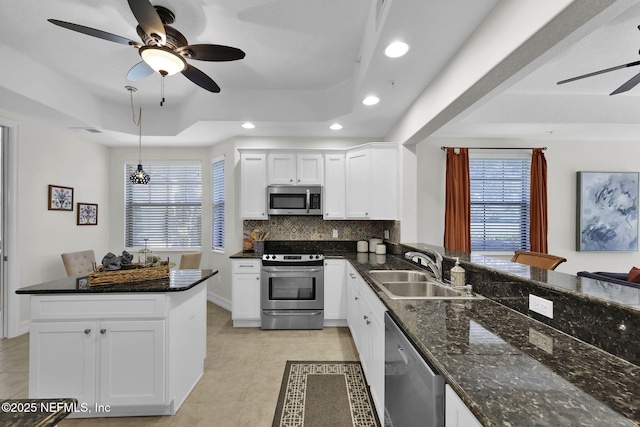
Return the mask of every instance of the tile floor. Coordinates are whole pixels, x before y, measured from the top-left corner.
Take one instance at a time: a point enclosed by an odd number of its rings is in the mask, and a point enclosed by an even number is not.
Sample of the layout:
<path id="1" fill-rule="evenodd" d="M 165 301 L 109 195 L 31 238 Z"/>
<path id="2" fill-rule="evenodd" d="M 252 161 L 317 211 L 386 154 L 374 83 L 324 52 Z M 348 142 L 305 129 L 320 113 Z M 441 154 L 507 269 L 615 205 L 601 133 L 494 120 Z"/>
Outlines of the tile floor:
<path id="1" fill-rule="evenodd" d="M 286 360 L 359 360 L 348 328 L 327 328 L 317 331 L 263 331 L 257 328 L 232 328 L 231 313 L 209 301 L 207 317 L 207 355 L 203 377 L 175 416 L 83 419 L 67 419 L 60 423 L 60 427 L 91 426 L 213 426 L 217 427 L 232 426 L 271 426 Z M 28 333 L 18 337 L 0 341 L 0 398 L 28 398 Z"/>

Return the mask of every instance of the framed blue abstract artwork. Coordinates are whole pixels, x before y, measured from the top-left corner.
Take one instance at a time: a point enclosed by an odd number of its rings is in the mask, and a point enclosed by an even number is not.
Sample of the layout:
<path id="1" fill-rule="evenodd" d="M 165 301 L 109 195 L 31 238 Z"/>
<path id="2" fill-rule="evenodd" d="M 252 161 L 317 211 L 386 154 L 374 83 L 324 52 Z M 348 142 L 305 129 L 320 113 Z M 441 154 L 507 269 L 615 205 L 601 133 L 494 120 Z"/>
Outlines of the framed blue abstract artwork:
<path id="1" fill-rule="evenodd" d="M 577 172 L 577 251 L 638 251 L 638 190 L 639 174 L 635 172 Z"/>

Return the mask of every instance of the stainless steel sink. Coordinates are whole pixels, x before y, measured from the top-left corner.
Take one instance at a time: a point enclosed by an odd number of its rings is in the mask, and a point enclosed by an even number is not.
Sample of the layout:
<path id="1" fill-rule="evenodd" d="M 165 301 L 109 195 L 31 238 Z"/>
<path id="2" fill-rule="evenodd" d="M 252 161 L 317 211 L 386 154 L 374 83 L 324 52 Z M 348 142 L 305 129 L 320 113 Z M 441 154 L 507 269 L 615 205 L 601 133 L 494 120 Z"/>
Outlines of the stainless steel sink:
<path id="1" fill-rule="evenodd" d="M 393 282 L 423 282 L 428 280 L 432 280 L 435 278 L 424 272 L 409 270 L 373 270 L 368 272 L 374 279 L 380 283 Z"/>
<path id="2" fill-rule="evenodd" d="M 443 283 L 437 282 L 432 276 L 425 272 L 410 270 L 369 270 L 370 276 L 378 287 L 391 299 L 475 299 L 483 297 L 476 295 L 468 295 L 466 290 L 461 290 L 455 289 L 448 285 Z"/>
<path id="3" fill-rule="evenodd" d="M 393 295 L 389 298 L 409 298 L 414 299 L 418 298 L 449 297 L 458 297 L 463 296 L 463 293 L 450 287 L 433 282 L 387 282 L 382 284 L 382 290 Z"/>

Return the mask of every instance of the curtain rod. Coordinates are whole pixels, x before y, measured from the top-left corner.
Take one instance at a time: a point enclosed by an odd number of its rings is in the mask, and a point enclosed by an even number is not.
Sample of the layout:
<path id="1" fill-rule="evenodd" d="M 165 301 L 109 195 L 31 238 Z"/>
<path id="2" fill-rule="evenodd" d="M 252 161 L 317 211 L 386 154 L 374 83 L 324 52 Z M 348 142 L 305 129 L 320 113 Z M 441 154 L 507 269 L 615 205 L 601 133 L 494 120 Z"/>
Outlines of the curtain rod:
<path id="1" fill-rule="evenodd" d="M 527 149 L 527 150 L 536 148 L 538 147 L 453 147 L 441 146 L 441 150 L 445 151 L 448 148 L 466 148 L 470 149 L 491 150 L 523 150 Z M 547 147 L 542 147 L 542 151 L 547 150 Z"/>

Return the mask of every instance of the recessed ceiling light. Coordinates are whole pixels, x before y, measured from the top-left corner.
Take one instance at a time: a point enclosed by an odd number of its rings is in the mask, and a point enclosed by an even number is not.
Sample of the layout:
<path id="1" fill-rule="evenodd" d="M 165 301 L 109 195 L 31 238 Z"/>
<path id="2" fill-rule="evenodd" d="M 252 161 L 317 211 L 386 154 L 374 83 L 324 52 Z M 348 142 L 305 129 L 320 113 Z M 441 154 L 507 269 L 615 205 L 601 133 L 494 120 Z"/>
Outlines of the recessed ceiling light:
<path id="1" fill-rule="evenodd" d="M 400 41 L 395 41 L 387 46 L 384 52 L 387 57 L 393 58 L 397 58 L 403 56 L 407 53 L 409 49 L 409 45 L 407 43 Z"/>
<path id="2" fill-rule="evenodd" d="M 241 126 L 246 129 L 251 129 L 255 128 L 255 125 L 253 123 L 249 122 L 246 122 L 241 125 Z"/>
<path id="3" fill-rule="evenodd" d="M 363 99 L 362 103 L 365 105 L 370 106 L 377 104 L 380 100 L 378 97 L 371 95 Z"/>
<path id="4" fill-rule="evenodd" d="M 330 125 L 330 129 L 333 130 L 339 130 L 343 128 L 343 126 L 342 125 L 338 123 L 333 123 L 335 124 Z"/>

